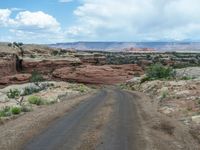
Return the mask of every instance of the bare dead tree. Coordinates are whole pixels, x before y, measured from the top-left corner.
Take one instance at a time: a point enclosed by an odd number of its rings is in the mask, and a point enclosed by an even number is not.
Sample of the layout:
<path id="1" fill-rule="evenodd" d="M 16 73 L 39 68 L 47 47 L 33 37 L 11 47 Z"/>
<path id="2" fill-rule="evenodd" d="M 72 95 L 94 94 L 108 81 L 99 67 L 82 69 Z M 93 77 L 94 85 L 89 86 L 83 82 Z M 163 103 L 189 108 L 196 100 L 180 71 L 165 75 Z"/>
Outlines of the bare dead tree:
<path id="1" fill-rule="evenodd" d="M 14 100 L 18 103 L 16 104 L 22 106 L 22 104 L 24 100 L 24 96 L 22 96 L 18 99 L 16 99 Z"/>

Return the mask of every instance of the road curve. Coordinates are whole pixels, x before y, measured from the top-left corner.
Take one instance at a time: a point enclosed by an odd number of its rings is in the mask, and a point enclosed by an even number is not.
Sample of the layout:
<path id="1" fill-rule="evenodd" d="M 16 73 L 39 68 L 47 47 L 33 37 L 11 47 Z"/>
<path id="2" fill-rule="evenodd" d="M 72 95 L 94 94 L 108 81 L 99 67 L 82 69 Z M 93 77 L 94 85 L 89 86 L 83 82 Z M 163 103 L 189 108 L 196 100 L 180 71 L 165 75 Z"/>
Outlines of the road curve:
<path id="1" fill-rule="evenodd" d="M 23 147 L 24 150 L 95 150 L 141 150 L 145 149 L 145 145 L 140 135 L 140 121 L 137 112 L 135 102 L 139 97 L 122 90 L 114 88 L 107 88 L 99 91 L 96 95 L 91 97 L 86 101 L 82 103 L 64 116 L 55 121 L 49 125 L 47 129 L 44 130 L 38 135 L 31 140 L 26 143 Z M 105 112 L 109 112 L 106 120 L 104 117 L 101 121 L 101 124 L 98 124 L 98 119 L 103 117 L 98 115 Z M 105 110 L 109 109 L 110 111 Z"/>

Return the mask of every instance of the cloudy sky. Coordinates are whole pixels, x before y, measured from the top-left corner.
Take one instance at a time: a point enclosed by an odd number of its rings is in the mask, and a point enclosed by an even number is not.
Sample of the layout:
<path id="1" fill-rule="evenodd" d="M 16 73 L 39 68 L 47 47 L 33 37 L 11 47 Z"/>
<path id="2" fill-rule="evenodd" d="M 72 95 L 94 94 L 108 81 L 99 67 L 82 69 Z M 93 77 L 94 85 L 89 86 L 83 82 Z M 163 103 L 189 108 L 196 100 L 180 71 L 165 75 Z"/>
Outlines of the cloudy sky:
<path id="1" fill-rule="evenodd" d="M 83 41 L 136 41 L 134 42 L 143 41 L 200 41 L 200 0 L 0 0 L 0 41 L 19 41 L 27 43 L 53 43 L 60 42 Z"/>

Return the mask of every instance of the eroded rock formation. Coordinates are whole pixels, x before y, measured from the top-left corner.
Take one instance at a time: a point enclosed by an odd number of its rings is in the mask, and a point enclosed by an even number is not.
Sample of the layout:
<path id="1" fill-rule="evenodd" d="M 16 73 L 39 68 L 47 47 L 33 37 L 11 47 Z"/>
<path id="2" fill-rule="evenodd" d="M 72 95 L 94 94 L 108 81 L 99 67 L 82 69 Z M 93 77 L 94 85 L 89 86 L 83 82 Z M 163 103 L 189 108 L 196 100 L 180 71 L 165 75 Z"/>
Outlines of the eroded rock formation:
<path id="1" fill-rule="evenodd" d="M 111 84 L 120 83 L 130 79 L 135 75 L 138 75 L 143 73 L 142 69 L 138 66 L 134 64 L 129 64 L 127 65 L 102 65 L 104 66 L 85 65 L 78 67 L 73 67 L 75 68 L 69 67 L 65 67 L 60 69 L 56 69 L 53 73 L 53 76 L 60 79 L 68 81 L 74 81 L 83 83 L 96 84 Z"/>
<path id="2" fill-rule="evenodd" d="M 16 67 L 16 55 L 12 54 L 5 54 L 1 53 L 0 58 L 0 78 L 1 78 L 8 75 L 15 74 L 17 72 Z"/>
<path id="3" fill-rule="evenodd" d="M 22 64 L 23 72 L 27 72 L 30 73 L 34 71 L 37 71 L 43 73 L 50 73 L 54 71 L 56 69 L 58 69 L 64 67 L 69 67 L 76 66 L 81 64 L 80 60 L 76 58 L 68 58 L 64 59 L 65 58 L 61 59 L 47 59 L 43 60 L 27 59 L 23 60 Z"/>

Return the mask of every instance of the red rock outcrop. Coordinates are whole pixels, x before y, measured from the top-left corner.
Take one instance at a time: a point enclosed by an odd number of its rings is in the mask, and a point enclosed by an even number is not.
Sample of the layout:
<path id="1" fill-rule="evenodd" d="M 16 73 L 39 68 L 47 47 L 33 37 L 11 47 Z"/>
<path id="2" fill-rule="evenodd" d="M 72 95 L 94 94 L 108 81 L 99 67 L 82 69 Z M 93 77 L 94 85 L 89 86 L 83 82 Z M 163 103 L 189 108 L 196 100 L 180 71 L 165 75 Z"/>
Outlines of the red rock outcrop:
<path id="1" fill-rule="evenodd" d="M 34 70 L 42 73 L 50 73 L 54 71 L 56 69 L 62 68 L 65 67 L 69 67 L 73 66 L 80 65 L 80 60 L 78 59 L 53 59 L 39 60 L 29 59 L 27 60 L 23 60 L 22 65 L 23 72 L 25 72 L 30 73 L 34 71 Z"/>
<path id="2" fill-rule="evenodd" d="M 0 56 L 0 79 L 5 76 L 9 75 L 14 74 L 17 72 L 16 67 L 16 56 L 12 54 L 8 55 L 2 56 Z"/>
<path id="3" fill-rule="evenodd" d="M 6 76 L 1 78 L 0 81 L 0 85 L 17 84 L 19 84 L 29 82 L 29 80 L 31 76 L 31 74 L 14 74 L 16 75 Z"/>
<path id="4" fill-rule="evenodd" d="M 142 69 L 138 66 L 134 64 L 128 64 L 126 65 L 112 65 L 94 66 L 90 65 L 77 67 L 75 68 L 69 67 L 65 67 L 60 69 L 56 69 L 53 73 L 53 77 L 68 81 L 74 81 L 82 83 L 97 84 L 114 84 L 123 82 L 130 79 L 135 75 L 141 74 L 143 73 Z"/>

